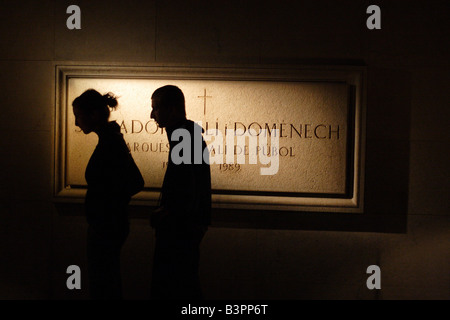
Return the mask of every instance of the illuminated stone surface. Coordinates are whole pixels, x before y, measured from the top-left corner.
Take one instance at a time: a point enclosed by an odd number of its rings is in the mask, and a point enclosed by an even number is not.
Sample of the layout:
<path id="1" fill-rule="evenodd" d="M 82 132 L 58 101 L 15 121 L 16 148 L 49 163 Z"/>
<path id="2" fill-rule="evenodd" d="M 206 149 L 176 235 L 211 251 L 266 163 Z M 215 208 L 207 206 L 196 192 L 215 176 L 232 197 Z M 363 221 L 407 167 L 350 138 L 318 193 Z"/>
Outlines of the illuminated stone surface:
<path id="1" fill-rule="evenodd" d="M 74 67 L 62 67 L 58 82 L 57 130 L 56 195 L 81 197 L 86 187 L 84 171 L 97 142 L 96 134 L 85 135 L 76 127 L 71 102 L 91 87 L 103 94 L 111 92 L 118 96 L 119 107 L 111 113 L 110 121 L 117 121 L 132 154 L 145 179 L 145 189 L 135 199 L 157 201 L 168 161 L 168 142 L 165 130 L 158 127 L 151 117 L 151 94 L 159 87 L 170 84 L 178 86 L 185 95 L 187 117 L 203 127 L 210 154 L 214 204 L 220 207 L 319 211 L 324 209 L 353 208 L 356 213 L 362 208 L 361 153 L 363 118 L 361 81 L 357 72 L 318 73 L 309 69 L 299 76 L 296 71 L 289 73 L 264 71 L 220 70 L 215 73 L 190 69 L 158 69 L 132 68 L 124 69 L 102 69 Z"/>
<path id="2" fill-rule="evenodd" d="M 345 193 L 345 170 L 348 105 L 347 94 L 347 85 L 331 83 L 285 83 L 257 82 L 180 80 L 176 81 L 156 80 L 70 79 L 68 101 L 70 102 L 88 88 L 94 88 L 103 94 L 110 91 L 119 96 L 119 108 L 111 114 L 111 120 L 116 120 L 121 126 L 124 137 L 146 181 L 146 187 L 161 187 L 168 154 L 167 137 L 150 117 L 151 107 L 151 95 L 156 88 L 168 84 L 173 84 L 181 88 L 186 98 L 187 117 L 201 124 L 204 129 L 209 129 L 204 136 L 210 142 L 218 129 L 223 137 L 223 144 L 213 150 L 222 154 L 226 145 L 225 128 L 229 130 L 240 129 L 247 133 L 251 127 L 254 139 L 266 131 L 267 135 L 275 135 L 274 129 L 278 129 L 279 147 L 271 147 L 268 155 L 267 143 L 251 149 L 248 141 L 244 147 L 235 141 L 235 154 L 264 152 L 274 162 L 274 157 L 279 157 L 279 169 L 274 175 L 261 175 L 260 167 L 269 167 L 272 163 L 265 165 L 258 160 L 256 164 L 250 164 L 247 156 L 243 165 L 227 166 L 213 163 L 211 167 L 213 189 L 228 190 L 329 193 Z M 98 138 L 94 133 L 86 136 L 76 127 L 70 104 L 68 110 L 67 163 L 68 185 L 85 185 L 84 170 Z"/>

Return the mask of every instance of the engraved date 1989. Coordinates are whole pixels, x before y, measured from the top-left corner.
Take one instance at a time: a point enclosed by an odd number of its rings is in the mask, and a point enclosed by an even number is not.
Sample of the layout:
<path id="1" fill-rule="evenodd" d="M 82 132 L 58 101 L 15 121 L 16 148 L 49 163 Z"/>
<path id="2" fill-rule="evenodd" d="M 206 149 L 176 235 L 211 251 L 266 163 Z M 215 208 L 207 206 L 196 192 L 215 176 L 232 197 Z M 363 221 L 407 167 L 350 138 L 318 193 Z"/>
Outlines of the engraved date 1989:
<path id="1" fill-rule="evenodd" d="M 241 167 L 240 164 L 219 164 L 219 170 L 220 172 L 224 172 L 237 173 L 241 171 Z"/>

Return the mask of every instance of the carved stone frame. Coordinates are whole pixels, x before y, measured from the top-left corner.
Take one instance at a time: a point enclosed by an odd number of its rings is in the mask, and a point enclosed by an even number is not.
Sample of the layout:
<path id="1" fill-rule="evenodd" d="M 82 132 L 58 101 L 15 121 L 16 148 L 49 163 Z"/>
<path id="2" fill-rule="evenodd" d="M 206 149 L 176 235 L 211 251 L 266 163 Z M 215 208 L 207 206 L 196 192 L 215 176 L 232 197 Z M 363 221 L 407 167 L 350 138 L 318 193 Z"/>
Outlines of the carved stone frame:
<path id="1" fill-rule="evenodd" d="M 67 105 L 67 84 L 69 79 L 74 77 L 116 79 L 121 79 L 214 80 L 284 81 L 331 82 L 347 83 L 351 89 L 351 120 L 348 124 L 352 126 L 351 138 L 348 142 L 349 151 L 347 164 L 350 166 L 347 184 L 349 189 L 346 197 L 320 196 L 309 197 L 305 196 L 277 196 L 250 194 L 223 194 L 213 193 L 213 207 L 229 209 L 307 211 L 363 213 L 364 205 L 365 122 L 366 112 L 365 83 L 366 71 L 364 67 L 341 66 L 241 66 L 211 67 L 173 66 L 133 66 L 73 65 L 69 63 L 55 65 L 56 77 L 55 91 L 54 146 L 54 200 L 58 202 L 81 202 L 85 195 L 86 189 L 76 189 L 66 186 L 65 170 Z M 159 197 L 159 191 L 145 190 L 133 197 L 132 204 L 155 206 Z"/>

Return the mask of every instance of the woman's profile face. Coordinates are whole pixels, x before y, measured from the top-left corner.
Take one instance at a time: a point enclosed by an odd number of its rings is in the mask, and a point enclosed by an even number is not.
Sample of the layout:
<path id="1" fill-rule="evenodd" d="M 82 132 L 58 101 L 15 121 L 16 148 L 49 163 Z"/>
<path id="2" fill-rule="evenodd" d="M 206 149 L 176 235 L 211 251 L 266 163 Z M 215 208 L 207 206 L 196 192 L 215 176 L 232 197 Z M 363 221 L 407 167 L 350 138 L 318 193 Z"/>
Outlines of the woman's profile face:
<path id="1" fill-rule="evenodd" d="M 96 125 L 95 121 L 95 117 L 91 114 L 88 113 L 77 107 L 74 107 L 73 110 L 75 118 L 75 125 L 79 127 L 83 132 L 83 133 L 88 134 L 93 131 Z"/>

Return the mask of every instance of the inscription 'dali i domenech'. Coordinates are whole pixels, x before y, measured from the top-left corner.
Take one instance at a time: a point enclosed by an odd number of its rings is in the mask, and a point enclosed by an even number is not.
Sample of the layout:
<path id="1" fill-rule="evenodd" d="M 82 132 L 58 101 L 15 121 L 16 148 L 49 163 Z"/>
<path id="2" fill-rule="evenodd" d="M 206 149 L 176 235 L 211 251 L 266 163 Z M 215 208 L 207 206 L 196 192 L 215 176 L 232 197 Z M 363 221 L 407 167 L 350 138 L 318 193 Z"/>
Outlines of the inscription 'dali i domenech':
<path id="1" fill-rule="evenodd" d="M 102 93 L 111 92 L 118 96 L 119 108 L 111 113 L 111 120 L 117 121 L 132 154 L 144 177 L 146 190 L 158 191 L 161 186 L 168 159 L 169 146 L 165 130 L 157 127 L 156 123 L 150 118 L 152 93 L 159 87 L 169 84 L 178 86 L 185 95 L 187 117 L 203 126 L 205 139 L 211 154 L 211 170 L 214 198 L 224 200 L 223 195 L 257 196 L 269 198 L 277 197 L 288 198 L 314 198 L 327 197 L 344 198 L 348 196 L 349 181 L 353 175 L 349 160 L 353 148 L 349 134 L 352 123 L 349 85 L 345 82 L 331 81 L 261 81 L 239 80 L 195 79 L 116 78 L 68 77 L 66 81 L 65 128 L 65 188 L 85 188 L 84 170 L 98 140 L 96 134 L 85 135 L 76 127 L 71 105 L 72 101 L 87 89 L 93 88 Z M 249 143 L 253 136 L 257 144 Z M 239 136 L 246 136 L 243 141 Z M 249 159 L 256 157 L 256 162 Z"/>

